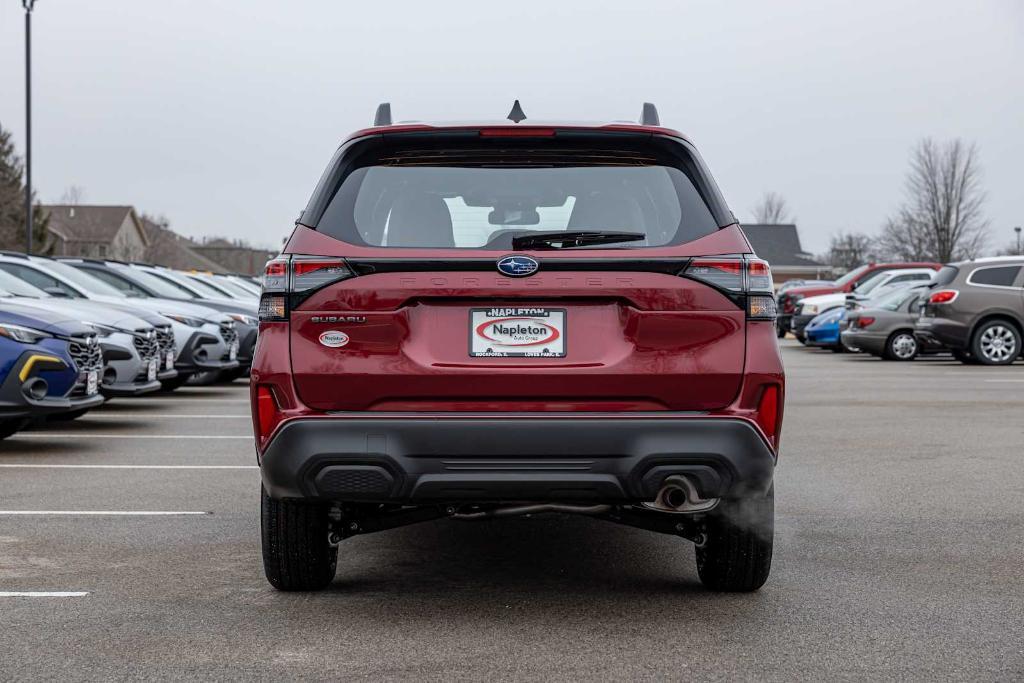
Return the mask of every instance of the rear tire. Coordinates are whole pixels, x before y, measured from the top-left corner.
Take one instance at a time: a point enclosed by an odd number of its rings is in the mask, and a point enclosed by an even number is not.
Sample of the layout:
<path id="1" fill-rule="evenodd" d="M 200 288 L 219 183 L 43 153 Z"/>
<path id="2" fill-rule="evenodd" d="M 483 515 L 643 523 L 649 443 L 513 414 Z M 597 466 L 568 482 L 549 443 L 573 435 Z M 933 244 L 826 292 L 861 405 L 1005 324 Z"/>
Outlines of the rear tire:
<path id="1" fill-rule="evenodd" d="M 915 359 L 919 352 L 919 345 L 912 332 L 904 330 L 900 330 L 895 332 L 887 339 L 885 349 L 883 353 L 883 358 L 896 361 L 910 361 Z"/>
<path id="2" fill-rule="evenodd" d="M 997 319 L 985 323 L 978 327 L 972 338 L 971 347 L 971 354 L 979 363 L 986 365 L 1008 365 L 1013 363 L 1021 353 L 1021 333 L 1013 324 L 1005 320 Z"/>
<path id="3" fill-rule="evenodd" d="M 330 545 L 328 538 L 328 507 L 322 504 L 293 500 L 274 500 L 261 486 L 261 513 L 262 551 L 266 578 L 274 588 L 285 591 L 309 591 L 324 589 L 332 582 L 336 572 L 337 548 Z"/>
<path id="4" fill-rule="evenodd" d="M 774 486 L 765 495 L 735 500 L 723 499 L 712 513 L 707 525 L 708 537 L 703 547 L 696 547 L 696 560 L 699 577 L 705 587 L 715 591 L 736 592 L 747 592 L 757 590 L 766 582 L 770 572 L 773 544 L 774 518 Z"/>

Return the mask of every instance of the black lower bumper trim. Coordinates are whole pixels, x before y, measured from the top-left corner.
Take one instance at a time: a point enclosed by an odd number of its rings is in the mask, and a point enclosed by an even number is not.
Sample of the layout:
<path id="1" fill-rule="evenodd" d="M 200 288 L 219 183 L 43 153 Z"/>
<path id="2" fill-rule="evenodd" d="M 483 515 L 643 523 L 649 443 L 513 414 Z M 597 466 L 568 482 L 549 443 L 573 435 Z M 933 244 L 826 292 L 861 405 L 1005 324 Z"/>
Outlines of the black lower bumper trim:
<path id="1" fill-rule="evenodd" d="M 157 391 L 161 388 L 161 384 L 158 378 L 152 381 L 142 382 L 130 382 L 107 384 L 101 385 L 100 390 L 105 396 L 136 396 Z"/>
<path id="2" fill-rule="evenodd" d="M 744 420 L 701 417 L 676 418 L 494 417 L 482 416 L 433 419 L 415 417 L 302 419 L 285 424 L 260 458 L 265 489 L 275 498 L 313 498 L 346 501 L 401 502 L 407 503 L 502 500 L 623 502 L 653 500 L 666 476 L 686 475 L 702 497 L 738 497 L 770 488 L 776 456 L 754 427 Z"/>

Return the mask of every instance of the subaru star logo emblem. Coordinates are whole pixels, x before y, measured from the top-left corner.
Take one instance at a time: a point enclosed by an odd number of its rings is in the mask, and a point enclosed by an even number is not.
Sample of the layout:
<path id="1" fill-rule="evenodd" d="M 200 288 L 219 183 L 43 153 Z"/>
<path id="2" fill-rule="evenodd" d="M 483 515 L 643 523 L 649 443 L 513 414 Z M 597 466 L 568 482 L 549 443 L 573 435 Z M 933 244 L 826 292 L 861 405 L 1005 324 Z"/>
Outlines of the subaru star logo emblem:
<path id="1" fill-rule="evenodd" d="M 497 261 L 497 267 L 498 271 L 507 276 L 514 277 L 523 277 L 531 275 L 539 269 L 539 263 L 534 259 L 528 256 L 515 255 L 511 255 L 502 258 Z"/>

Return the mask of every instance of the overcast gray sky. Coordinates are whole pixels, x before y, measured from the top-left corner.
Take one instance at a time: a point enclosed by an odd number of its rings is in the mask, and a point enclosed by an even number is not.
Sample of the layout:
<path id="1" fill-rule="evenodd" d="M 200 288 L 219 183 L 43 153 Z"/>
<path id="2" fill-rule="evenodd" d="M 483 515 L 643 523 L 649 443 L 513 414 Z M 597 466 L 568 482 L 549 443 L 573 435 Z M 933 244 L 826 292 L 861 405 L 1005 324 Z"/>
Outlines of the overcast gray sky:
<path id="1" fill-rule="evenodd" d="M 176 229 L 188 235 L 220 234 L 277 246 L 287 233 L 335 146 L 347 132 L 368 125 L 378 101 L 392 101 L 396 119 L 502 118 L 517 97 L 531 118 L 634 119 L 644 99 L 657 103 L 664 123 L 687 133 L 697 143 L 739 219 L 748 220 L 760 194 L 775 190 L 789 200 L 808 250 L 822 251 L 831 233 L 844 229 L 874 232 L 900 200 L 908 150 L 920 137 L 962 138 L 979 144 L 995 247 L 1012 241 L 1012 226 L 1024 224 L 1024 2 L 1017 0 L 904 0 L 728 2 L 460 1 L 335 2 L 144 0 L 38 0 L 33 19 L 35 180 L 41 199 L 53 203 L 71 184 L 85 188 L 85 203 L 133 204 L 140 210 L 166 214 Z M 0 123 L 12 130 L 23 154 L 23 17 L 18 0 L 0 0 Z"/>

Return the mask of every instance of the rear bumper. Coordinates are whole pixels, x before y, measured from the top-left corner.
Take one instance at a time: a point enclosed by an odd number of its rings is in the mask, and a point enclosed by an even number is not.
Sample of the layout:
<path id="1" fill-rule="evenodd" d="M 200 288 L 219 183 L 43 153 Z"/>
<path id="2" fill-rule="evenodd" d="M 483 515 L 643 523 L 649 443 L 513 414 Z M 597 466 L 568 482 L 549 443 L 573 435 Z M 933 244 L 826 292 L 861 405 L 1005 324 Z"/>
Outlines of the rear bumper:
<path id="1" fill-rule="evenodd" d="M 666 477 L 679 474 L 689 477 L 702 497 L 738 497 L 768 490 L 773 478 L 775 455 L 760 433 L 744 419 L 676 415 L 663 417 L 552 416 L 378 417 L 369 416 L 299 419 L 287 422 L 272 439 L 260 460 L 264 486 L 273 498 L 315 498 L 324 500 L 416 503 L 470 501 L 566 501 L 633 502 L 653 500 Z"/>
<path id="2" fill-rule="evenodd" d="M 970 343 L 970 331 L 967 325 L 947 318 L 931 317 L 919 317 L 915 324 L 915 335 L 924 343 L 943 346 L 953 349 L 966 350 Z"/>

